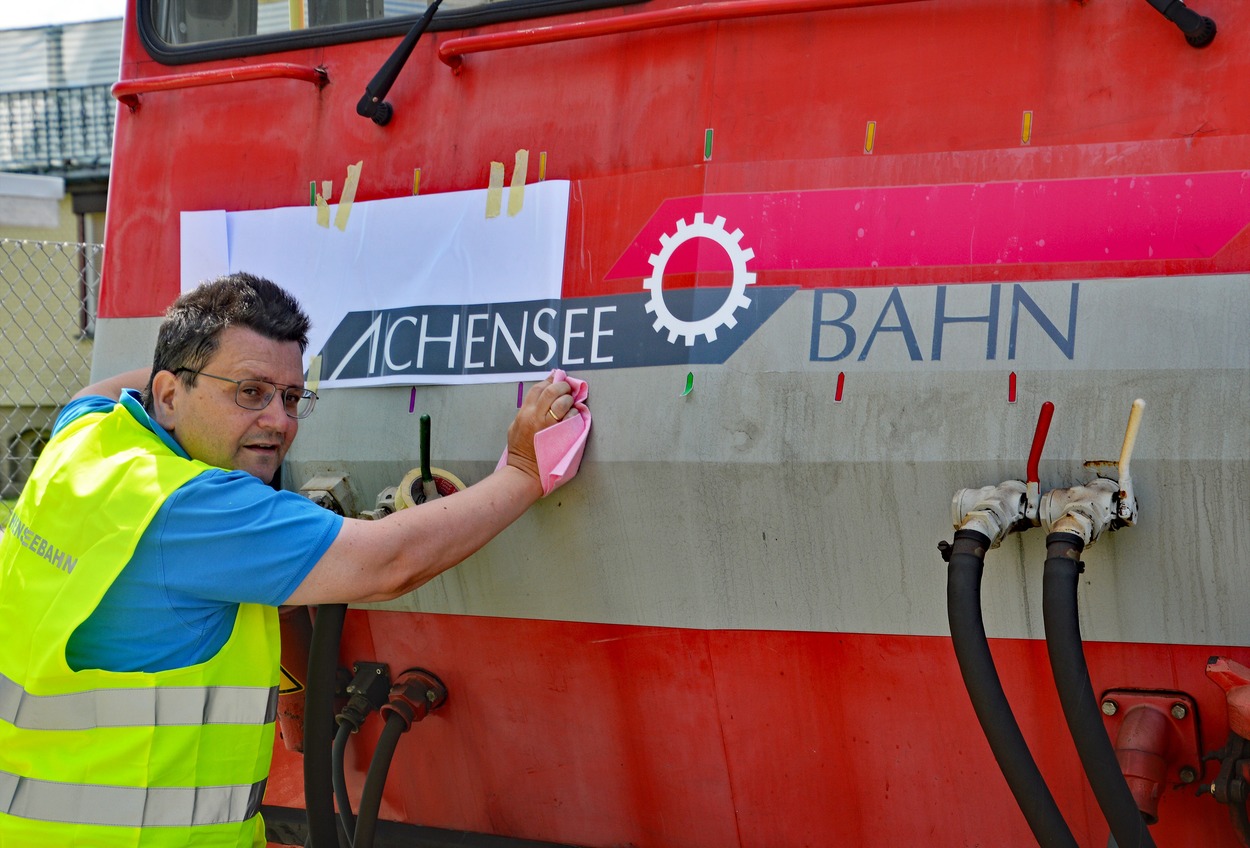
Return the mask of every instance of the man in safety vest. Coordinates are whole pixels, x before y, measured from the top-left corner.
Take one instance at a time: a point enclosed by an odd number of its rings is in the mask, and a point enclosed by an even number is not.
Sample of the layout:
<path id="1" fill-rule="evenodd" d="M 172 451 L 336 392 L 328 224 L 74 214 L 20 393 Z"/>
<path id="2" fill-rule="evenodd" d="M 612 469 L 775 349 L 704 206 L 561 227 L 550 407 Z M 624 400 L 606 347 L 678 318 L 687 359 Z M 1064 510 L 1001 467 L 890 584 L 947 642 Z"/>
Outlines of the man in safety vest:
<path id="1" fill-rule="evenodd" d="M 454 496 L 374 522 L 340 517 L 291 492 L 274 491 L 270 484 L 317 395 L 305 388 L 302 363 L 310 321 L 292 297 L 270 281 L 235 273 L 186 293 L 171 306 L 159 331 L 153 365 L 88 386 L 65 408 L 0 538 L 0 846 L 259 846 L 266 842 L 259 812 L 273 744 L 278 671 L 277 606 L 385 600 L 410 591 L 471 555 L 543 496 L 533 437 L 543 427 L 577 413 L 568 381 L 549 378 L 532 387 L 508 430 L 508 460 L 490 476 Z"/>

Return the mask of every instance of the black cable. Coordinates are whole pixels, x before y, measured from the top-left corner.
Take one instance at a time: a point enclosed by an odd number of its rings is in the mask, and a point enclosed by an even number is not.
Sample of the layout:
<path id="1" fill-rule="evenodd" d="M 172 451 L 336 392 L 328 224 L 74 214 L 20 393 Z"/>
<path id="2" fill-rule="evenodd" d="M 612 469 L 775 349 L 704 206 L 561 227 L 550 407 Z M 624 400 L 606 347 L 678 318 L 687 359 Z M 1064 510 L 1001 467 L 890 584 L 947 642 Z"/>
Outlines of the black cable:
<path id="1" fill-rule="evenodd" d="M 332 753 L 331 748 L 339 646 L 346 609 L 345 604 L 322 604 L 317 609 L 310 646 L 305 709 L 304 768 L 305 802 L 309 827 L 309 845 L 313 848 L 338 848 L 338 826 L 333 803 Z"/>
<path id="2" fill-rule="evenodd" d="M 345 749 L 352 733 L 351 724 L 341 721 L 334 739 L 332 755 L 332 770 L 333 790 L 343 834 L 349 846 L 353 845 L 352 835 L 355 830 L 355 822 L 345 780 Z"/>
<path id="3" fill-rule="evenodd" d="M 999 767 L 1039 845 L 1043 848 L 1079 848 L 1032 756 L 1003 690 L 985 633 L 981 599 L 981 585 L 985 554 L 991 540 L 979 531 L 963 529 L 956 532 L 950 549 L 947 592 L 948 619 L 955 653 L 970 700 Z"/>
<path id="4" fill-rule="evenodd" d="M 372 848 L 380 811 L 383 790 L 389 769 L 399 738 L 411 726 L 406 718 L 395 712 L 389 712 L 372 757 L 362 792 L 354 836 L 354 848 Z"/>
<path id="5" fill-rule="evenodd" d="M 1047 551 L 1043 579 L 1043 609 L 1048 653 L 1058 694 L 1070 732 L 1091 787 L 1119 848 L 1155 848 L 1155 844 L 1125 780 L 1103 721 L 1089 675 L 1080 634 L 1077 594 L 1084 540 L 1075 534 L 1056 532 L 1047 535 Z"/>

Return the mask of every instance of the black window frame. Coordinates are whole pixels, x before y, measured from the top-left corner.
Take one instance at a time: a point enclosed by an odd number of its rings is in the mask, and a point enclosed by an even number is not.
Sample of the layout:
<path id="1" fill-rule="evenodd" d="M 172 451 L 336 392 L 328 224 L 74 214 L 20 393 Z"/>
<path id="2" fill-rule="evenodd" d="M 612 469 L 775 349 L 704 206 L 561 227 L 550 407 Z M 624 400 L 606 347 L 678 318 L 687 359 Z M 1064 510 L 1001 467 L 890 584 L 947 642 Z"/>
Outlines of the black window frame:
<path id="1" fill-rule="evenodd" d="M 415 14 L 302 30 L 176 45 L 169 44 L 158 35 L 152 13 L 152 0 L 131 0 L 135 3 L 137 28 L 141 42 L 152 59 L 164 65 L 182 65 L 214 60 L 255 56 L 355 42 L 404 36 L 420 16 Z M 493 24 L 535 19 L 601 9 L 641 4 L 647 0 L 500 0 L 470 8 L 437 13 L 428 29 L 433 32 L 475 28 Z"/>

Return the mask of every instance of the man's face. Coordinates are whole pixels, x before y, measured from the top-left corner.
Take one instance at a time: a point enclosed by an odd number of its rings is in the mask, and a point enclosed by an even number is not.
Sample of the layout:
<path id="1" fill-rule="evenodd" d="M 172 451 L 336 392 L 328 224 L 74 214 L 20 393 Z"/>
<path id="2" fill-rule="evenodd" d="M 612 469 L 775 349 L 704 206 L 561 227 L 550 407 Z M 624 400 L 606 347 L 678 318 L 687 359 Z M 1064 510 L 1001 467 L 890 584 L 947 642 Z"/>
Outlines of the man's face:
<path id="1" fill-rule="evenodd" d="M 159 390 L 154 381 L 154 406 L 158 421 L 170 432 L 191 458 L 225 469 L 245 471 L 268 483 L 272 480 L 298 431 L 298 421 L 285 414 L 280 390 L 263 410 L 249 410 L 236 405 L 236 384 L 198 374 L 195 385 L 188 387 L 168 372 L 162 372 Z M 273 341 L 249 329 L 231 326 L 221 333 L 217 350 L 201 371 L 233 380 L 262 380 L 282 386 L 303 387 L 302 358 L 298 343 Z"/>

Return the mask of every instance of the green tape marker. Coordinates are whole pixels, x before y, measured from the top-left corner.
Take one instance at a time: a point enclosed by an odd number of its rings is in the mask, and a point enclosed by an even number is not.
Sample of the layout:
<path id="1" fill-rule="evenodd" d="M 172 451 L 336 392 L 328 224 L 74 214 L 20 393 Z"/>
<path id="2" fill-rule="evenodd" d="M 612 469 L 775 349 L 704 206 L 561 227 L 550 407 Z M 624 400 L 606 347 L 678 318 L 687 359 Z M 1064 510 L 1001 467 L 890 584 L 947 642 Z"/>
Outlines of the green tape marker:
<path id="1" fill-rule="evenodd" d="M 694 376 L 692 372 L 688 372 L 686 380 L 685 388 L 681 395 L 683 397 L 688 396 L 692 392 Z"/>
<path id="2" fill-rule="evenodd" d="M 704 161 L 708 161 L 712 158 L 713 140 L 713 129 L 708 127 L 705 131 L 704 148 Z"/>

